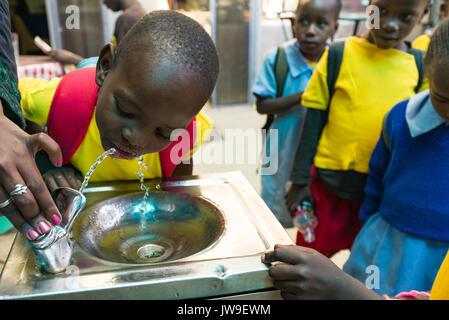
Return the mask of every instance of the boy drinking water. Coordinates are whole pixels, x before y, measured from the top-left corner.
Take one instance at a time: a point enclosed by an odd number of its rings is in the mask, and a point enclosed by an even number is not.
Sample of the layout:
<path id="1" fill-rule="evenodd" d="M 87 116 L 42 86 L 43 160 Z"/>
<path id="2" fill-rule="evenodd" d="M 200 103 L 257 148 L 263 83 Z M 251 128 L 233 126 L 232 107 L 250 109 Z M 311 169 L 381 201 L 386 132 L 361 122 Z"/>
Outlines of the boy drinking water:
<path id="1" fill-rule="evenodd" d="M 143 170 L 145 179 L 192 173 L 192 164 L 182 164 L 180 160 L 192 155 L 194 148 L 202 143 L 203 133 L 211 127 L 210 119 L 200 111 L 212 93 L 218 74 L 218 57 L 215 46 L 207 33 L 198 23 L 184 15 L 173 11 L 158 11 L 146 15 L 127 33 L 116 49 L 110 44 L 106 45 L 101 52 L 96 68 L 85 68 L 74 71 L 62 78 L 49 81 L 38 79 L 23 79 L 19 84 L 22 97 L 22 108 L 26 118 L 41 125 L 47 125 L 49 134 L 59 143 L 64 157 L 61 162 L 65 167 L 46 172 L 44 178 L 49 188 L 64 187 L 80 188 L 80 178 L 74 173 L 78 171 L 84 176 L 100 154 L 114 147 L 116 152 L 111 158 L 107 158 L 92 176 L 91 181 L 129 180 L 137 179 L 136 173 L 139 168 L 137 157 L 141 156 L 148 169 Z M 32 239 L 45 232 L 50 228 L 30 228 L 27 235 Z M 174 141 L 179 135 L 176 129 L 186 129 L 178 141 Z M 60 216 L 50 219 L 53 224 L 60 223 Z"/>
<path id="2" fill-rule="evenodd" d="M 423 81 L 422 52 L 412 49 L 404 40 L 428 9 L 428 0 L 373 0 L 369 3 L 378 7 L 380 14 L 380 28 L 370 30 L 361 37 L 350 37 L 343 44 L 335 45 L 334 50 L 325 52 L 302 98 L 302 104 L 308 108 L 301 140 L 297 151 L 292 178 L 293 184 L 286 197 L 289 210 L 293 212 L 303 200 L 315 201 L 315 210 L 318 220 L 315 242 L 308 244 L 302 239 L 302 235 L 297 235 L 297 244 L 312 247 L 328 257 L 341 250 L 350 248 L 361 226 L 359 211 L 363 198 L 363 193 L 368 173 L 368 163 L 380 132 L 384 115 L 397 103 L 428 87 L 428 83 Z M 328 72 L 336 76 L 334 82 L 329 81 Z M 340 53 L 339 66 L 337 62 Z"/>
<path id="3" fill-rule="evenodd" d="M 278 149 L 278 170 L 273 174 L 262 174 L 262 197 L 284 227 L 293 227 L 292 220 L 283 200 L 293 163 L 294 154 L 297 147 L 301 121 L 305 110 L 300 105 L 302 95 L 312 75 L 314 68 L 324 51 L 327 41 L 335 32 L 338 26 L 337 20 L 341 9 L 341 0 L 300 0 L 297 7 L 294 28 L 295 38 L 276 49 L 272 49 L 267 55 L 265 59 L 257 81 L 253 89 L 253 93 L 257 99 L 257 111 L 261 114 L 274 115 L 275 119 L 269 130 L 278 130 L 278 141 L 272 141 L 267 133 L 265 152 L 271 150 L 270 144 L 277 143 Z"/>

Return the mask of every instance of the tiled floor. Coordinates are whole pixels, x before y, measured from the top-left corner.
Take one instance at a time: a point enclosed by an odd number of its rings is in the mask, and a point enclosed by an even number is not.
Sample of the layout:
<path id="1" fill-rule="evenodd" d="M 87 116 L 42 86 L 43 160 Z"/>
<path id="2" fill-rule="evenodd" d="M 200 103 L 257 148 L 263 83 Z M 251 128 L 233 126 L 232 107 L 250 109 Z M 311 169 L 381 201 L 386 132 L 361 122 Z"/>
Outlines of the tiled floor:
<path id="1" fill-rule="evenodd" d="M 194 174 L 217 172 L 240 171 L 244 174 L 255 189 L 259 192 L 261 187 L 260 176 L 258 171 L 262 142 L 259 128 L 262 127 L 265 121 L 265 117 L 260 115 L 251 107 L 238 107 L 214 109 L 207 107 L 206 112 L 214 122 L 213 140 L 203 145 L 200 149 L 201 153 L 197 152 L 194 159 Z M 226 141 L 233 139 L 244 133 L 248 137 L 255 132 L 258 136 L 254 139 L 248 139 L 244 147 L 245 156 L 240 164 L 231 163 L 231 161 L 218 161 L 225 159 L 219 157 L 212 163 L 205 161 L 204 156 L 209 155 L 226 146 Z M 2 268 L 5 261 L 16 232 L 9 232 L 0 236 L 0 269 Z M 335 255 L 332 259 L 340 268 L 344 263 L 349 255 L 349 251 L 345 250 Z M 296 237 L 296 229 L 287 229 L 287 231 L 294 241 Z M 256 150 L 256 155 L 250 154 L 246 150 Z M 236 159 L 236 155 L 239 151 L 234 149 L 233 159 Z M 249 130 L 251 131 L 239 131 L 237 130 Z"/>

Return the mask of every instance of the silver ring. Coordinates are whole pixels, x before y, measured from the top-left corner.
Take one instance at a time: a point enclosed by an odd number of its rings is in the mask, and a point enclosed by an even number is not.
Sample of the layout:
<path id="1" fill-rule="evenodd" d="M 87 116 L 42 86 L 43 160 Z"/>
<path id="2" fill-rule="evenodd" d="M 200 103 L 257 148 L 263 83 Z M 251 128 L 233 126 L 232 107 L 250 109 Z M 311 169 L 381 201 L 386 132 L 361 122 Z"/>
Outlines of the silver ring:
<path id="1" fill-rule="evenodd" d="M 8 199 L 1 203 L 0 204 L 0 209 L 6 207 L 14 201 L 10 198 L 8 198 Z"/>
<path id="2" fill-rule="evenodd" d="M 28 188 L 26 185 L 16 184 L 15 187 L 16 188 L 12 191 L 11 191 L 9 195 L 12 197 L 13 196 L 22 195 L 26 193 Z"/>

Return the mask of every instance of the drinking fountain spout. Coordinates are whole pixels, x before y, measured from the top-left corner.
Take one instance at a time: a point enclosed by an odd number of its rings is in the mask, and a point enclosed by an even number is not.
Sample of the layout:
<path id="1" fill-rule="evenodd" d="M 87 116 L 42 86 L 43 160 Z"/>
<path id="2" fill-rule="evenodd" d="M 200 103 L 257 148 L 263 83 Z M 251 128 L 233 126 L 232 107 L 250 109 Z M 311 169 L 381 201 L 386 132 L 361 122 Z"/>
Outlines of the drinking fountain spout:
<path id="1" fill-rule="evenodd" d="M 41 235 L 35 241 L 28 241 L 36 256 L 43 271 L 53 274 L 63 272 L 70 265 L 72 258 L 74 243 L 71 235 L 71 231 L 75 220 L 80 211 L 84 208 L 86 201 L 85 196 L 79 191 L 69 188 L 58 188 L 52 192 L 52 197 L 62 216 L 62 223 L 58 226 L 53 226 L 49 233 Z"/>

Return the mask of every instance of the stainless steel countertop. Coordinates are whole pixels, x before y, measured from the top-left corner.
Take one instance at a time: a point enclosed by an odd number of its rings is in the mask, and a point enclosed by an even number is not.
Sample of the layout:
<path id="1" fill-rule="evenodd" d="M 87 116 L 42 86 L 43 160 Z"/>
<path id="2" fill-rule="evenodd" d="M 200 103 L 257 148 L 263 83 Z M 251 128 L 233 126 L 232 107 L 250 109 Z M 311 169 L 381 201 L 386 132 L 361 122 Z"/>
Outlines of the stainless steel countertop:
<path id="1" fill-rule="evenodd" d="M 76 245 L 72 264 L 64 274 L 50 275 L 41 273 L 36 259 L 24 236 L 17 234 L 0 278 L 0 298 L 5 299 L 27 298 L 76 299 L 172 299 L 201 298 L 231 295 L 272 289 L 272 283 L 268 275 L 268 266 L 260 262 L 262 253 L 273 248 L 275 244 L 293 244 L 292 240 L 248 181 L 241 172 L 230 172 L 187 177 L 147 181 L 153 189 L 159 182 L 163 191 L 180 193 L 203 197 L 214 203 L 224 214 L 226 221 L 226 229 L 220 239 L 212 246 L 194 255 L 174 261 L 145 264 L 129 264 L 115 263 L 93 257 Z M 87 198 L 86 209 L 99 202 L 120 195 L 138 191 L 140 186 L 137 181 L 107 183 L 93 183 L 84 191 Z"/>

